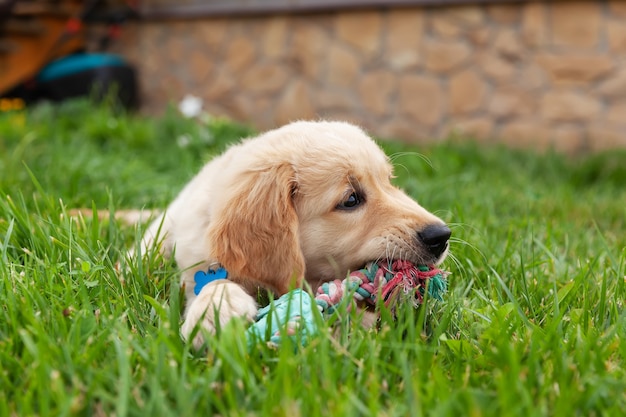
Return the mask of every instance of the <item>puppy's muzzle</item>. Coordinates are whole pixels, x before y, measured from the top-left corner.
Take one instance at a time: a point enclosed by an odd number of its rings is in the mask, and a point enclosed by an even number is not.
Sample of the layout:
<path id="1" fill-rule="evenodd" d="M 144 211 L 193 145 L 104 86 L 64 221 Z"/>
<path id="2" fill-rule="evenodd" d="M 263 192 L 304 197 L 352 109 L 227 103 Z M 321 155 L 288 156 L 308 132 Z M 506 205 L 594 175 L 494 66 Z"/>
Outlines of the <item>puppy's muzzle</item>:
<path id="1" fill-rule="evenodd" d="M 437 258 L 443 254 L 447 247 L 449 239 L 451 235 L 451 230 L 444 224 L 431 224 L 426 227 L 420 232 L 418 232 L 418 237 L 430 254 Z"/>

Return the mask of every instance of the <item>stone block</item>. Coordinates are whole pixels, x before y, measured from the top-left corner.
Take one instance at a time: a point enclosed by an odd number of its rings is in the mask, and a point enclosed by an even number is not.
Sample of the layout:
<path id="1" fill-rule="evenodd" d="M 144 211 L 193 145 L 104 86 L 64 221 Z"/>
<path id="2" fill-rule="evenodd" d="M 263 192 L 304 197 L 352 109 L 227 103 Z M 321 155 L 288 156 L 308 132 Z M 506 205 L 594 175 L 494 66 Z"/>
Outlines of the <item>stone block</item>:
<path id="1" fill-rule="evenodd" d="M 622 0 L 608 0 L 608 7 L 609 13 L 619 18 L 626 18 L 626 3 Z"/>
<path id="2" fill-rule="evenodd" d="M 327 79 L 330 85 L 346 88 L 350 88 L 356 85 L 356 79 L 361 67 L 361 63 L 355 55 L 355 54 L 339 44 L 332 43 L 327 46 L 327 56 L 328 74 Z"/>
<path id="3" fill-rule="evenodd" d="M 486 20 L 485 13 L 480 4 L 470 4 L 468 5 L 459 5 L 442 7 L 437 10 L 437 12 L 466 27 L 476 27 L 484 24 Z"/>
<path id="4" fill-rule="evenodd" d="M 332 120 L 337 120 L 346 122 L 351 123 L 360 127 L 364 130 L 373 134 L 373 129 L 376 127 L 375 122 L 373 124 L 373 118 L 364 118 L 361 114 L 357 114 L 354 110 L 354 108 L 349 108 L 349 109 L 326 111 L 320 111 L 318 115 L 317 114 L 317 119 Z"/>
<path id="5" fill-rule="evenodd" d="M 483 107 L 485 100 L 487 90 L 487 86 L 484 80 L 477 74 L 475 70 L 469 69 L 456 74 L 449 79 L 449 107 L 451 115 L 458 115 L 471 113 Z"/>
<path id="6" fill-rule="evenodd" d="M 422 42 L 424 30 L 424 15 L 421 9 L 391 10 L 387 17 L 387 31 L 385 39 L 385 47 L 384 60 L 393 69 L 402 70 L 417 67 L 421 63 L 420 52 L 420 45 Z"/>
<path id="7" fill-rule="evenodd" d="M 543 68 L 550 76 L 553 82 L 557 84 L 580 83 L 587 83 L 598 79 L 606 75 L 614 69 L 615 65 L 614 61 L 607 55 L 554 54 L 539 54 L 536 59 L 537 64 Z"/>
<path id="8" fill-rule="evenodd" d="M 547 19 L 547 12 L 546 5 L 541 2 L 530 2 L 521 6 L 522 10 L 521 35 L 522 39 L 528 46 L 537 47 L 547 45 L 549 38 L 549 31 Z"/>
<path id="9" fill-rule="evenodd" d="M 378 116 L 386 115 L 390 113 L 392 95 L 396 90 L 396 76 L 389 71 L 379 70 L 368 73 L 362 76 L 359 82 L 358 89 L 363 107 L 368 111 Z"/>
<path id="10" fill-rule="evenodd" d="M 560 127 L 552 128 L 550 144 L 550 147 L 559 153 L 570 155 L 574 155 L 580 153 L 584 145 L 584 130 L 576 126 L 564 126 Z"/>
<path id="11" fill-rule="evenodd" d="M 170 63 L 171 67 L 175 67 L 185 61 L 189 53 L 187 42 L 185 42 L 186 36 L 177 36 L 171 35 L 165 40 L 164 44 L 160 45 L 155 45 L 156 50 L 162 50 L 163 54 Z"/>
<path id="12" fill-rule="evenodd" d="M 533 149 L 540 151 L 544 151 L 550 147 L 550 130 L 545 126 L 532 120 L 525 121 L 512 121 L 502 126 L 497 134 L 497 138 L 503 143 L 514 148 Z"/>
<path id="13" fill-rule="evenodd" d="M 551 2 L 550 25 L 552 32 L 552 44 L 559 47 L 564 47 L 590 49 L 598 45 L 600 38 L 600 30 L 602 26 L 602 10 L 603 6 L 601 2 L 591 1 L 569 1 L 565 2 Z"/>
<path id="14" fill-rule="evenodd" d="M 360 11 L 350 10 L 351 11 L 338 13 L 335 18 L 335 32 L 337 39 L 355 48 L 365 59 L 371 59 L 377 55 L 380 51 L 382 34 L 382 24 L 381 13 L 375 10 Z"/>
<path id="15" fill-rule="evenodd" d="M 278 101 L 274 114 L 274 121 L 276 125 L 283 125 L 299 119 L 315 119 L 317 115 L 312 103 L 310 88 L 307 83 L 300 79 L 296 79 L 291 81 Z"/>
<path id="16" fill-rule="evenodd" d="M 606 98 L 613 99 L 618 99 L 626 97 L 626 70 L 622 70 L 614 76 L 607 79 L 598 86 L 597 91 L 600 95 Z"/>
<path id="17" fill-rule="evenodd" d="M 223 46 L 230 26 L 228 19 L 222 18 L 213 18 L 211 19 L 203 20 L 197 24 L 197 29 L 198 36 L 207 52 L 215 53 Z"/>
<path id="18" fill-rule="evenodd" d="M 626 19 L 620 19 L 618 20 L 613 20 L 606 22 L 606 30 L 608 45 L 610 51 L 616 54 L 626 54 Z"/>
<path id="19" fill-rule="evenodd" d="M 235 81 L 232 73 L 226 67 L 217 68 L 216 72 L 211 80 L 201 87 L 204 87 L 201 95 L 209 101 L 220 101 L 226 96 L 231 94 L 235 87 Z"/>
<path id="20" fill-rule="evenodd" d="M 443 90 L 440 84 L 440 81 L 435 78 L 411 74 L 400 77 L 398 87 L 399 91 L 398 98 L 398 102 L 399 106 L 398 111 L 409 116 L 414 121 L 423 126 L 434 127 L 440 122 L 443 114 Z"/>
<path id="21" fill-rule="evenodd" d="M 349 109 L 355 110 L 359 103 L 353 95 L 336 89 L 322 89 L 320 90 L 316 90 L 312 97 L 314 108 L 321 110 L 319 111 L 328 112 L 345 111 Z"/>
<path id="22" fill-rule="evenodd" d="M 534 95 L 516 86 L 504 86 L 493 92 L 487 109 L 489 114 L 493 116 L 496 120 L 517 118 L 523 116 L 527 116 L 533 113 L 537 109 L 537 104 Z"/>
<path id="23" fill-rule="evenodd" d="M 424 44 L 425 66 L 428 70 L 438 73 L 445 73 L 459 67 L 463 64 L 467 62 L 471 54 L 469 47 L 463 42 L 453 42 L 431 41 Z"/>
<path id="24" fill-rule="evenodd" d="M 245 122 L 252 119 L 255 120 L 255 125 L 257 128 L 268 127 L 271 122 L 269 115 L 272 105 L 272 100 L 267 97 L 252 97 L 246 94 L 247 95 L 237 95 L 225 101 L 227 107 L 231 116 L 240 121 Z"/>
<path id="25" fill-rule="evenodd" d="M 487 117 L 476 117 L 476 118 L 456 120 L 452 122 L 451 126 L 446 129 L 442 137 L 462 137 L 462 139 L 468 138 L 482 142 L 490 141 L 493 137 L 494 133 L 494 123 L 492 119 Z"/>
<path id="26" fill-rule="evenodd" d="M 444 39 L 458 39 L 464 32 L 464 28 L 457 22 L 444 15 L 441 15 L 435 12 L 430 14 L 428 21 L 428 25 L 432 33 L 438 37 Z"/>
<path id="27" fill-rule="evenodd" d="M 545 120 L 570 122 L 571 121 L 591 121 L 599 116 L 601 108 L 601 104 L 599 100 L 586 94 L 570 91 L 548 91 L 541 100 L 541 114 Z"/>
<path id="28" fill-rule="evenodd" d="M 138 57 L 138 61 L 134 64 L 141 66 L 142 71 L 146 71 L 153 74 L 159 71 L 162 67 L 162 56 L 154 52 L 154 51 L 151 47 L 147 52 L 142 54 Z M 145 77 L 152 82 L 152 76 L 148 76 L 150 77 Z M 147 80 L 143 80 L 141 81 L 146 82 Z"/>
<path id="29" fill-rule="evenodd" d="M 289 32 L 288 31 L 288 19 L 284 16 L 276 16 L 272 17 L 269 17 L 262 27 L 261 44 L 262 55 L 269 58 L 278 58 L 284 56 L 287 50 L 286 46 Z"/>
<path id="30" fill-rule="evenodd" d="M 505 28 L 497 31 L 494 36 L 494 42 L 493 46 L 498 55 L 508 61 L 520 61 L 524 55 L 525 51 L 523 46 L 519 40 L 519 35 L 515 29 Z"/>
<path id="31" fill-rule="evenodd" d="M 539 89 L 545 87 L 547 80 L 547 74 L 545 70 L 529 60 L 528 60 L 525 65 L 521 67 L 520 71 L 519 80 L 519 85 L 528 91 L 534 91 Z"/>
<path id="32" fill-rule="evenodd" d="M 521 10 L 519 4 L 490 4 L 486 6 L 487 14 L 491 21 L 504 25 L 508 26 L 517 24 L 520 20 L 521 16 Z"/>
<path id="33" fill-rule="evenodd" d="M 240 79 L 240 88 L 247 93 L 254 94 L 269 94 L 274 93 L 281 89 L 287 83 L 290 78 L 290 73 L 285 66 L 275 63 L 260 63 L 249 68 Z"/>
<path id="34" fill-rule="evenodd" d="M 290 60 L 294 67 L 295 71 L 308 78 L 317 80 L 321 78 L 321 74 L 323 70 L 323 65 L 327 58 L 328 51 L 328 47 L 331 42 L 330 37 L 323 29 L 318 26 L 300 23 L 294 26 L 292 32 L 292 39 L 290 53 Z"/>
<path id="35" fill-rule="evenodd" d="M 209 55 L 205 53 L 200 50 L 194 50 L 191 54 L 189 58 L 188 67 L 191 77 L 191 81 L 197 84 L 203 84 L 209 81 L 209 76 L 213 70 L 215 66 L 214 62 Z"/>
<path id="36" fill-rule="evenodd" d="M 622 129 L 612 126 L 602 125 L 594 125 L 588 129 L 587 136 L 589 149 L 594 152 L 598 152 L 621 148 L 626 148 L 626 130 L 622 128 Z"/>
<path id="37" fill-rule="evenodd" d="M 403 140 L 412 143 L 416 143 L 432 141 L 434 137 L 432 134 L 430 129 L 421 124 L 401 116 L 396 116 L 376 127 L 376 135 L 386 139 L 390 139 Z"/>
<path id="38" fill-rule="evenodd" d="M 622 97 L 622 101 L 610 104 L 606 111 L 606 120 L 611 124 L 622 127 L 622 128 L 626 127 L 626 98 Z"/>
<path id="39" fill-rule="evenodd" d="M 491 40 L 493 32 L 494 32 L 491 26 L 486 26 L 484 27 L 476 28 L 466 31 L 465 38 L 473 45 L 477 47 L 483 47 L 489 44 Z"/>
<path id="40" fill-rule="evenodd" d="M 491 52 L 481 53 L 477 58 L 478 66 L 486 76 L 487 76 L 497 83 L 502 83 L 511 82 L 515 77 L 517 73 L 517 69 L 514 64 Z"/>
<path id="41" fill-rule="evenodd" d="M 253 63 L 256 58 L 256 49 L 253 40 L 244 35 L 239 35 L 231 40 L 226 48 L 225 59 L 225 65 L 230 71 L 236 74 L 249 67 Z"/>

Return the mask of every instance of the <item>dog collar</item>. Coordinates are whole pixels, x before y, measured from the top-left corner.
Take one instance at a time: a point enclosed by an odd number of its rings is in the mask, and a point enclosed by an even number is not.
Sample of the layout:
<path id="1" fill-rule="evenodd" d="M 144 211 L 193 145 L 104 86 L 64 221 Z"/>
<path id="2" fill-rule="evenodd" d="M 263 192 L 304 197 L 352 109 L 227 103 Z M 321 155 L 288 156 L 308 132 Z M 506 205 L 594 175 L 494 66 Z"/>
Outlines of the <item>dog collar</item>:
<path id="1" fill-rule="evenodd" d="M 195 284 L 194 289 L 194 294 L 198 296 L 203 287 L 214 281 L 228 278 L 228 273 L 224 267 L 220 266 L 216 269 L 212 269 L 212 264 L 206 272 L 201 270 L 196 272 L 194 275 L 194 280 Z"/>

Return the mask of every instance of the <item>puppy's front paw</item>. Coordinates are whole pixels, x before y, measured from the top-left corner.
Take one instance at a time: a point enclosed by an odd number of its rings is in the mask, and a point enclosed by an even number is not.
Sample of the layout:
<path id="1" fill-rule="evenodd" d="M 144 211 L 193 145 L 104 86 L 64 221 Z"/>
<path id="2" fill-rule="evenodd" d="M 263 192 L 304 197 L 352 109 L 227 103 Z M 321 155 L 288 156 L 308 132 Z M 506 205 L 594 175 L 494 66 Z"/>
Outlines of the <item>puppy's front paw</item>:
<path id="1" fill-rule="evenodd" d="M 199 294 L 190 304 L 187 309 L 184 322 L 181 327 L 181 334 L 185 341 L 189 338 L 197 324 L 208 332 L 214 334 L 218 325 L 222 327 L 234 317 L 241 317 L 252 322 L 257 315 L 257 306 L 255 300 L 240 286 L 232 281 L 224 280 L 219 280 L 203 287 Z M 198 349 L 204 344 L 204 338 L 202 332 L 198 331 L 193 340 L 194 349 Z"/>

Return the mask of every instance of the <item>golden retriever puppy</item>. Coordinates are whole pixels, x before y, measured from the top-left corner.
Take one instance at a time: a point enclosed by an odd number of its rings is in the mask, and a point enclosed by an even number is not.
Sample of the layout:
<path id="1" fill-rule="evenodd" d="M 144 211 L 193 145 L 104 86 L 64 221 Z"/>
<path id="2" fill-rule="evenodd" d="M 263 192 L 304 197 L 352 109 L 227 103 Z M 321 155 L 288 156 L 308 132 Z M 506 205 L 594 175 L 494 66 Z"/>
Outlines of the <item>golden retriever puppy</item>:
<path id="1" fill-rule="evenodd" d="M 439 264 L 446 256 L 451 230 L 438 218 L 391 184 L 392 168 L 385 153 L 358 127 L 342 122 L 309 122 L 299 121 L 241 142 L 207 164 L 186 186 L 161 217 L 156 219 L 147 230 L 141 245 L 149 251 L 156 239 L 161 240 L 160 248 L 166 255 L 174 252 L 186 294 L 186 308 L 181 333 L 187 339 L 198 324 L 209 332 L 236 316 L 252 320 L 258 311 L 253 295 L 259 287 L 271 290 L 279 296 L 307 281 L 314 290 L 323 282 L 344 277 L 348 271 L 363 267 L 367 262 L 382 259 L 405 259 L 418 264 Z M 227 270 L 228 278 L 213 281 L 199 289 L 194 279 L 197 271 L 214 271 L 219 267 Z M 201 331 L 192 342 L 197 348 L 204 342 Z"/>

